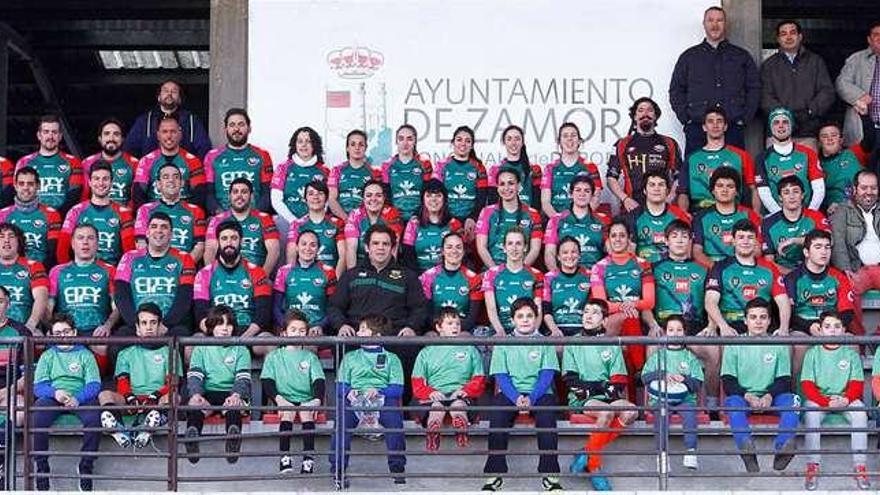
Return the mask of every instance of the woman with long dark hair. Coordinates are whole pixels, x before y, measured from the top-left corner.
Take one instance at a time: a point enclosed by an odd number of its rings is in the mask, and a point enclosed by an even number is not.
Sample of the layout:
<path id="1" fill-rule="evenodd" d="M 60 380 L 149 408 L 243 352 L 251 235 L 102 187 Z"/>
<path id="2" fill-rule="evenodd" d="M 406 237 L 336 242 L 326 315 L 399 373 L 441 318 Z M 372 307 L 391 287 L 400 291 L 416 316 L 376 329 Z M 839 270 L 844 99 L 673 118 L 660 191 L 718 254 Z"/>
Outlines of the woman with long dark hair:
<path id="1" fill-rule="evenodd" d="M 387 185 L 390 192 L 390 201 L 400 212 L 404 220 L 410 219 L 417 211 L 422 204 L 420 194 L 424 185 L 431 177 L 433 170 L 430 160 L 420 156 L 417 150 L 418 135 L 415 128 L 409 124 L 403 124 L 396 131 L 397 154 L 393 156 L 382 164 L 381 171 L 382 181 Z"/>
<path id="2" fill-rule="evenodd" d="M 497 178 L 500 170 L 507 167 L 511 167 L 519 171 L 521 179 L 518 195 L 522 202 L 540 211 L 541 207 L 540 199 L 540 189 L 542 170 L 540 166 L 530 162 L 524 138 L 525 134 L 522 128 L 516 125 L 509 125 L 502 133 L 501 142 L 505 149 L 505 158 L 489 167 L 488 172 L 488 203 L 493 204 L 499 201 L 497 190 Z"/>
<path id="3" fill-rule="evenodd" d="M 270 196 L 272 205 L 277 215 L 276 221 L 280 232 L 287 233 L 290 223 L 309 212 L 305 198 L 305 186 L 315 180 L 326 182 L 330 172 L 323 162 L 323 147 L 321 138 L 315 130 L 309 127 L 301 127 L 294 132 L 289 142 L 288 160 L 276 166 L 272 179 Z"/>
<path id="4" fill-rule="evenodd" d="M 462 223 L 450 215 L 448 207 L 448 195 L 444 184 L 436 179 L 430 179 L 422 190 L 420 207 L 407 223 L 404 231 L 400 257 L 403 264 L 417 271 L 422 272 L 437 265 L 441 258 L 441 245 L 443 237 L 450 232 L 459 232 L 462 228 Z"/>
<path id="5" fill-rule="evenodd" d="M 448 160 L 438 163 L 433 172 L 433 177 L 439 179 L 446 187 L 449 194 L 449 208 L 453 217 L 463 223 L 466 243 L 470 244 L 474 239 L 477 218 L 486 201 L 486 196 L 488 184 L 485 168 L 475 153 L 473 145 L 475 138 L 474 132 L 470 127 L 462 126 L 455 130 L 452 141 L 453 152 Z"/>

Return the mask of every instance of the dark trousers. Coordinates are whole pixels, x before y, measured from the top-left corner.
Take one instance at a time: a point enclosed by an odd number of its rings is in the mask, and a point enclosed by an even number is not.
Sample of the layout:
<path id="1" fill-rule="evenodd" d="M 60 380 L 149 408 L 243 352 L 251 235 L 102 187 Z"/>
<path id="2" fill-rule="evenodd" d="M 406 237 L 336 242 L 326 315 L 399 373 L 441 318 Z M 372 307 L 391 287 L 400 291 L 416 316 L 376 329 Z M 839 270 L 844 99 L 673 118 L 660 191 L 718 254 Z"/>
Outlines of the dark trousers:
<path id="1" fill-rule="evenodd" d="M 189 410 L 187 413 L 187 427 L 194 426 L 200 433 L 202 432 L 205 416 L 202 410 Z M 228 430 L 230 426 L 237 425 L 240 429 L 242 422 L 242 411 L 238 410 L 231 410 L 229 411 L 219 411 L 225 416 L 226 429 Z M 204 396 L 209 403 L 214 406 L 221 406 L 231 392 L 213 391 L 205 391 Z"/>
<path id="2" fill-rule="evenodd" d="M 491 410 L 489 414 L 490 429 L 512 427 L 519 412 L 515 410 Z M 508 473 L 506 454 L 489 454 L 484 467 L 484 473 Z M 540 428 L 555 428 L 557 424 L 557 411 L 541 410 L 529 412 L 535 419 L 535 427 Z M 509 433 L 505 431 L 490 431 L 488 441 L 488 447 L 490 451 L 505 451 L 508 447 Z M 557 473 L 560 471 L 557 454 L 543 454 L 539 455 L 538 473 Z M 537 432 L 538 445 L 539 451 L 557 450 L 558 438 L 555 431 Z M 498 394 L 491 398 L 491 405 L 500 406 L 514 406 L 504 394 Z M 551 394 L 546 394 L 536 402 L 535 406 L 552 406 L 557 405 L 557 399 Z"/>
<path id="3" fill-rule="evenodd" d="M 706 135 L 702 128 L 702 122 L 693 122 L 684 126 L 684 131 L 686 140 L 684 154 L 685 161 L 691 153 L 702 148 L 706 143 Z M 743 128 L 738 125 L 729 122 L 727 131 L 725 134 L 725 143 L 745 149 L 744 134 Z"/>
<path id="4" fill-rule="evenodd" d="M 77 415 L 85 428 L 97 428 L 101 427 L 100 418 L 101 410 L 86 410 L 74 409 L 69 410 L 37 411 L 33 413 L 34 428 L 50 428 L 54 422 L 61 414 L 69 412 Z M 83 442 L 81 452 L 97 452 L 100 443 L 101 433 L 97 431 L 85 431 L 83 435 Z M 38 451 L 47 451 L 49 446 L 49 432 L 34 432 L 33 437 L 33 450 Z M 38 472 L 49 472 L 48 456 L 42 454 L 34 456 Z M 61 407 L 60 403 L 53 399 L 41 398 L 35 402 L 35 406 L 45 407 L 52 406 Z M 85 455 L 81 458 L 80 466 L 86 469 L 91 469 L 95 459 L 94 456 Z M 94 400 L 82 405 L 94 406 L 98 404 Z"/>
<path id="5" fill-rule="evenodd" d="M 332 472 L 338 474 L 335 454 L 341 450 L 345 453 L 343 457 L 343 467 L 340 471 L 347 469 L 350 457 L 348 453 L 351 447 L 352 432 L 346 430 L 357 427 L 358 420 L 354 412 L 346 408 L 342 422 L 337 418 L 333 434 L 331 438 L 331 451 L 329 458 Z M 405 435 L 400 431 L 393 432 L 382 431 L 386 445 L 389 470 L 393 473 L 404 473 L 406 463 L 405 450 Z M 403 427 L 403 416 L 401 411 L 383 411 L 379 414 L 379 423 L 385 428 L 401 430 Z M 400 401 L 385 400 L 385 407 L 400 407 Z"/>

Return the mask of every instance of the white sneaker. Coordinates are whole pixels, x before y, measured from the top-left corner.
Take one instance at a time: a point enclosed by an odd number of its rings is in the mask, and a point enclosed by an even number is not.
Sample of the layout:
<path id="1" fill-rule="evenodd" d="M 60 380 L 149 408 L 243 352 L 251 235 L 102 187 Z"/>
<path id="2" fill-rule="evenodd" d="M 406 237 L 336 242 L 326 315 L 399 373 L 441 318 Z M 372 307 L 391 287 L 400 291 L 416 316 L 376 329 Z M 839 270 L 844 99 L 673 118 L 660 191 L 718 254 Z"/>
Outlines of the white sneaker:
<path id="1" fill-rule="evenodd" d="M 153 410 L 148 412 L 142 425 L 149 428 L 155 428 L 161 425 L 162 416 L 160 412 L 156 410 Z M 152 432 L 144 431 L 139 431 L 135 437 L 134 442 L 135 447 L 142 448 L 146 446 L 150 441 L 152 436 Z"/>
<path id="2" fill-rule="evenodd" d="M 696 454 L 694 449 L 689 449 L 687 454 L 683 455 L 683 467 L 693 470 L 699 470 L 699 465 L 698 458 Z"/>
<path id="3" fill-rule="evenodd" d="M 110 429 L 114 429 L 118 428 L 118 419 L 109 411 L 103 411 L 101 415 L 101 424 L 103 428 Z M 125 432 L 120 431 L 116 431 L 110 434 L 111 436 L 121 448 L 127 448 L 132 445 L 132 441 L 129 435 Z"/>

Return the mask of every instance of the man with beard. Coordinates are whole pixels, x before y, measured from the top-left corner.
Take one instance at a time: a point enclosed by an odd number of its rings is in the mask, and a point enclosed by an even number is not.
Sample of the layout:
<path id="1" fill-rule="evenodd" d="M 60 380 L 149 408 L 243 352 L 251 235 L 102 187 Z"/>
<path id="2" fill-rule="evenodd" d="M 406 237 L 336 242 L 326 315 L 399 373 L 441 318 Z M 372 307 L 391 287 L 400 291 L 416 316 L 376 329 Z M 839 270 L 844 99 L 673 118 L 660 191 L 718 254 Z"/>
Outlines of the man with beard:
<path id="1" fill-rule="evenodd" d="M 795 123 L 792 113 L 786 108 L 780 107 L 771 111 L 768 117 L 768 124 L 771 134 L 771 144 L 755 159 L 756 175 L 755 179 L 761 201 L 765 209 L 770 214 L 780 211 L 782 201 L 779 188 L 780 180 L 787 176 L 797 176 L 804 186 L 803 195 L 803 206 L 813 210 L 818 210 L 824 201 L 825 191 L 824 175 L 819 165 L 817 153 L 811 149 L 793 142 L 792 133 Z"/>
<path id="2" fill-rule="evenodd" d="M 671 184 L 676 181 L 681 157 L 679 146 L 673 138 L 656 133 L 656 123 L 661 114 L 659 105 L 647 96 L 636 100 L 630 108 L 629 113 L 632 123 L 629 134 L 615 142 L 614 152 L 610 157 L 606 176 L 610 190 L 620 201 L 622 206 L 627 212 L 631 212 L 641 205 L 645 205 L 646 200 L 642 186 L 645 174 L 650 170 L 659 170 L 666 174 Z"/>
<path id="3" fill-rule="evenodd" d="M 205 177 L 207 185 L 207 209 L 212 215 L 230 209 L 228 190 L 233 180 L 240 177 L 245 177 L 251 182 L 255 189 L 252 199 L 251 206 L 263 211 L 269 211 L 271 205 L 269 192 L 273 171 L 272 161 L 268 152 L 247 142 L 251 131 L 251 120 L 245 109 L 239 108 L 231 108 L 226 113 L 224 121 L 227 145 L 210 151 L 204 158 Z"/>
<path id="4" fill-rule="evenodd" d="M 213 306 L 226 305 L 234 311 L 241 337 L 272 336 L 271 328 L 272 308 L 272 285 L 265 271 L 259 266 L 242 257 L 241 244 L 243 236 L 241 224 L 233 219 L 227 219 L 216 227 L 215 235 L 218 248 L 218 258 L 204 267 L 196 274 L 194 290 L 194 310 L 199 332 L 206 332 L 205 319 L 208 309 Z M 257 355 L 264 355 L 271 351 L 271 347 L 255 346 L 252 351 Z"/>
<path id="5" fill-rule="evenodd" d="M 141 158 L 135 173 L 133 189 L 133 197 L 136 208 L 149 201 L 159 200 L 160 194 L 158 186 L 158 168 L 163 163 L 174 163 L 180 171 L 184 186 L 181 194 L 182 198 L 190 201 L 200 206 L 204 206 L 205 196 L 205 182 L 204 171 L 201 161 L 197 157 L 181 147 L 181 128 L 174 115 L 167 115 L 162 117 L 158 127 L 158 136 L 160 148 Z"/>
<path id="6" fill-rule="evenodd" d="M 17 226 L 23 231 L 26 244 L 25 250 L 27 258 L 39 262 L 48 267 L 54 266 L 55 262 L 58 238 L 60 234 L 62 219 L 59 213 L 55 209 L 39 203 L 37 192 L 39 180 L 39 176 L 36 170 L 31 167 L 27 166 L 15 172 L 15 201 L 13 205 L 0 210 L 0 222 L 7 222 Z"/>
<path id="7" fill-rule="evenodd" d="M 156 303 L 162 312 L 162 328 L 166 335 L 187 336 L 191 334 L 193 283 L 195 272 L 195 263 L 190 256 L 171 247 L 172 219 L 164 212 L 153 212 L 148 223 L 147 248 L 127 251 L 118 265 L 114 283 L 114 301 L 125 323 L 117 333 L 121 336 L 134 336 L 137 322 L 137 309 L 141 304 L 149 302 Z"/>
<path id="8" fill-rule="evenodd" d="M 33 334 L 39 336 L 43 335 L 39 326 L 45 315 L 48 303 L 48 293 L 49 283 L 45 269 L 41 263 L 25 258 L 24 244 L 24 236 L 21 230 L 17 226 L 7 223 L 0 223 L 0 284 L 8 291 L 10 304 L 8 312 L 9 317 L 24 324 Z"/>
<path id="9" fill-rule="evenodd" d="M 110 164 L 100 160 L 91 167 L 89 178 L 91 198 L 76 205 L 66 215 L 59 238 L 57 254 L 58 261 L 62 263 L 70 260 L 71 239 L 75 228 L 80 225 L 93 225 L 98 233 L 98 258 L 112 265 L 116 264 L 124 253 L 135 248 L 132 211 L 126 207 L 112 202 L 109 197 L 112 178 L 112 169 Z"/>
<path id="10" fill-rule="evenodd" d="M 26 166 L 30 166 L 38 172 L 40 180 L 39 199 L 41 203 L 60 211 L 67 211 L 80 200 L 81 196 L 83 179 L 81 172 L 81 163 L 79 159 L 60 150 L 60 145 L 63 135 L 59 118 L 54 115 L 44 115 L 40 120 L 36 135 L 40 145 L 38 151 L 21 158 L 14 169 L 18 170 Z"/>
<path id="11" fill-rule="evenodd" d="M 172 220 L 172 231 L 171 246 L 183 252 L 189 253 L 194 260 L 200 260 L 204 252 L 204 245 L 206 221 L 204 211 L 195 204 L 181 200 L 180 194 L 182 187 L 182 178 L 179 170 L 173 163 L 165 163 L 160 166 L 158 183 L 161 195 L 159 200 L 142 205 L 138 210 L 135 221 L 135 236 L 138 248 L 146 248 L 147 227 L 149 219 L 153 212 L 160 211 L 167 214 Z"/>
<path id="12" fill-rule="evenodd" d="M 259 266 L 268 274 L 273 273 L 280 255 L 280 236 L 271 215 L 259 211 L 251 207 L 251 201 L 253 192 L 252 185 L 245 177 L 239 177 L 233 181 L 229 188 L 230 210 L 222 212 L 212 217 L 209 222 L 206 234 L 205 261 L 206 266 L 214 261 L 218 253 L 218 242 L 215 236 L 219 225 L 228 220 L 237 221 L 241 226 L 242 233 L 241 244 L 242 255 L 249 261 Z"/>
<path id="13" fill-rule="evenodd" d="M 102 122 L 99 127 L 98 142 L 102 151 L 86 158 L 82 163 L 84 184 L 83 200 L 88 199 L 90 195 L 88 179 L 91 166 L 100 159 L 112 165 L 112 180 L 109 199 L 133 210 L 132 193 L 132 184 L 135 170 L 138 164 L 138 159 L 128 153 L 122 151 L 122 146 L 125 140 L 122 123 L 113 117 Z"/>
<path id="14" fill-rule="evenodd" d="M 157 92 L 157 106 L 137 117 L 131 128 L 129 136 L 125 143 L 125 151 L 137 156 L 143 156 L 157 149 L 161 140 L 158 130 L 158 125 L 164 117 L 173 115 L 183 133 L 181 144 L 185 149 L 190 150 L 199 157 L 203 157 L 211 148 L 210 139 L 201 120 L 190 111 L 181 107 L 183 100 L 183 90 L 180 84 L 173 80 L 166 80 L 160 86 Z"/>

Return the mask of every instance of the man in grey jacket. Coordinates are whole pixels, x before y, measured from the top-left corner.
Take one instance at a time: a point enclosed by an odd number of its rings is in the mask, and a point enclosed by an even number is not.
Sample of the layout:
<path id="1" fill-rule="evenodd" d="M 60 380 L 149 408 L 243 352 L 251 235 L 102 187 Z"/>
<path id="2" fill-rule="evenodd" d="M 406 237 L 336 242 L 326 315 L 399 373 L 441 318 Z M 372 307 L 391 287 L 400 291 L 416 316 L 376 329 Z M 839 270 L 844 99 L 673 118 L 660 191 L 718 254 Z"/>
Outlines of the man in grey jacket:
<path id="1" fill-rule="evenodd" d="M 794 131 L 795 142 L 817 150 L 816 136 L 825 114 L 835 102 L 835 91 L 824 60 L 818 55 L 803 47 L 803 34 L 800 24 L 794 20 L 784 20 L 777 24 L 776 31 L 779 48 L 777 53 L 768 58 L 761 66 L 762 91 L 761 108 L 765 114 L 778 107 L 785 107 L 792 111 L 798 124 Z"/>
<path id="2" fill-rule="evenodd" d="M 847 59 L 836 81 L 838 96 L 851 106 L 847 111 L 844 126 L 844 140 L 847 145 L 855 144 L 861 141 L 863 132 L 860 115 L 870 115 L 874 130 L 865 129 L 866 132 L 880 133 L 880 65 L 877 60 L 880 55 L 880 21 L 875 21 L 870 27 L 867 38 L 868 48 L 856 52 Z"/>
<path id="3" fill-rule="evenodd" d="M 880 218 L 880 209 L 878 209 L 878 176 L 874 171 L 862 170 L 855 175 L 853 198 L 837 210 L 831 218 L 833 240 L 832 251 L 832 265 L 846 273 L 853 283 L 855 317 L 853 331 L 861 336 L 866 332 L 862 324 L 861 296 L 870 289 L 880 289 Z"/>

